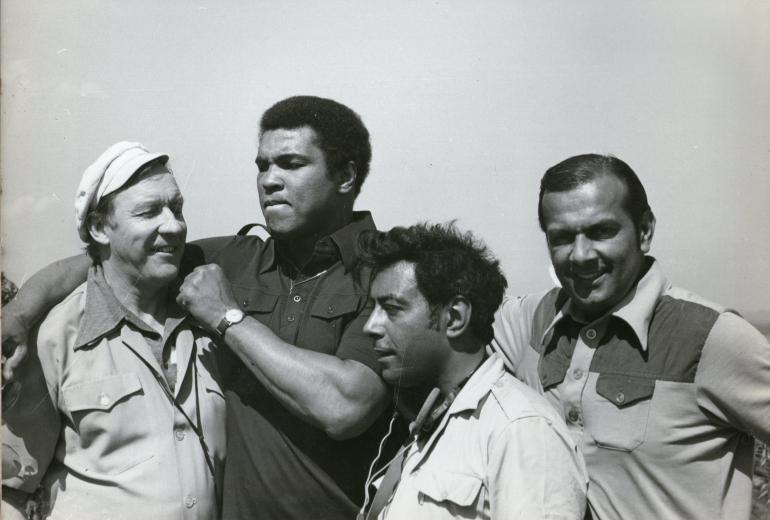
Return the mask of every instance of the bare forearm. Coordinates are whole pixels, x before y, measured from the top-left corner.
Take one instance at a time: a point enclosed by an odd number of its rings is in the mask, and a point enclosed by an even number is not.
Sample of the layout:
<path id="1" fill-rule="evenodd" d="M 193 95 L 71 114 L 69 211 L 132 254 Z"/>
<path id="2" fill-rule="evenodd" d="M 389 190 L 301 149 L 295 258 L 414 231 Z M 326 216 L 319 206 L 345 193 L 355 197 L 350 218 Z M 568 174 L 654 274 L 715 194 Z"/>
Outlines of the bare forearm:
<path id="1" fill-rule="evenodd" d="M 49 309 L 61 301 L 71 292 L 86 280 L 91 261 L 86 255 L 78 255 L 54 262 L 36 273 L 22 286 L 13 301 L 8 304 L 3 310 L 5 316 L 20 320 L 29 329 L 42 318 Z"/>
<path id="2" fill-rule="evenodd" d="M 85 254 L 54 262 L 35 274 L 23 285 L 14 299 L 3 308 L 2 331 L 2 346 L 3 378 L 7 381 L 13 379 L 13 374 L 26 355 L 26 343 L 29 332 L 51 308 L 62 300 L 86 279 L 91 262 Z"/>
<path id="3" fill-rule="evenodd" d="M 334 356 L 298 348 L 283 341 L 268 328 L 253 318 L 247 317 L 243 322 L 228 329 L 224 338 L 228 345 L 276 399 L 294 415 L 323 430 L 331 437 L 340 439 L 352 437 L 366 430 L 387 405 L 387 392 L 384 384 L 374 371 L 355 361 L 340 359 Z"/>

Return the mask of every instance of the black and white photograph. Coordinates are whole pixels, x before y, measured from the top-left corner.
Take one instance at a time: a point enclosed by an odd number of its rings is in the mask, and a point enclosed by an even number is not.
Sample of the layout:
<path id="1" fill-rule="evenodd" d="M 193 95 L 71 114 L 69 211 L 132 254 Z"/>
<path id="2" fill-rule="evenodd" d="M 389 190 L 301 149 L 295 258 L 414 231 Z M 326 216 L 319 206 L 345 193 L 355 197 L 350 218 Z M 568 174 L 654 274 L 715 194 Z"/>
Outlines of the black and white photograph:
<path id="1" fill-rule="evenodd" d="M 409 2 L 190 0 L 74 0 L 63 2 L 4 0 L 0 8 L 0 267 L 2 274 L 2 519 L 231 520 L 670 519 L 770 520 L 770 2 L 763 0 L 541 1 Z"/>

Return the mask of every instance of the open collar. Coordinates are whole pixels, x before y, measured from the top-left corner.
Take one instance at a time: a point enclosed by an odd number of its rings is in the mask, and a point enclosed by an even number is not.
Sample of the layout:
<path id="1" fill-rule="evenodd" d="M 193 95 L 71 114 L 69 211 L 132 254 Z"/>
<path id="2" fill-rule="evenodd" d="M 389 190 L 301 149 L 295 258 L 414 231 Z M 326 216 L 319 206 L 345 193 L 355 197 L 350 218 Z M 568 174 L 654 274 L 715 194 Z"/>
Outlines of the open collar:
<path id="1" fill-rule="evenodd" d="M 446 416 L 456 415 L 468 410 L 475 410 L 488 393 L 494 384 L 504 372 L 504 363 L 502 358 L 498 353 L 494 353 L 487 358 L 471 376 L 468 381 L 462 388 L 448 409 Z"/>
<path id="2" fill-rule="evenodd" d="M 615 308 L 606 315 L 594 321 L 602 320 L 607 315 L 614 316 L 626 322 L 634 332 L 643 351 L 647 351 L 649 326 L 658 301 L 670 286 L 657 260 L 651 257 L 647 257 L 652 264 L 644 275 Z M 567 299 L 544 331 L 540 339 L 541 344 L 559 321 L 570 314 L 571 300 Z"/>
<path id="3" fill-rule="evenodd" d="M 74 349 L 77 350 L 93 343 L 116 329 L 124 322 L 129 323 L 142 332 L 155 334 L 156 332 L 133 313 L 124 307 L 117 299 L 104 277 L 103 271 L 100 266 L 93 266 L 89 271 L 86 286 L 86 298 L 83 317 L 81 321 Z M 187 317 L 183 310 L 174 303 L 173 290 L 169 292 L 168 308 L 163 337 L 164 343 Z"/>
<path id="4" fill-rule="evenodd" d="M 326 263 L 328 267 L 338 260 L 341 260 L 345 267 L 346 271 L 350 271 L 355 265 L 359 258 L 359 252 L 357 244 L 358 236 L 362 231 L 376 229 L 371 213 L 367 211 L 353 212 L 351 221 L 331 234 L 321 238 L 317 243 L 310 263 Z M 259 269 L 260 274 L 273 270 L 280 254 L 280 244 L 270 237 L 266 242 Z"/>

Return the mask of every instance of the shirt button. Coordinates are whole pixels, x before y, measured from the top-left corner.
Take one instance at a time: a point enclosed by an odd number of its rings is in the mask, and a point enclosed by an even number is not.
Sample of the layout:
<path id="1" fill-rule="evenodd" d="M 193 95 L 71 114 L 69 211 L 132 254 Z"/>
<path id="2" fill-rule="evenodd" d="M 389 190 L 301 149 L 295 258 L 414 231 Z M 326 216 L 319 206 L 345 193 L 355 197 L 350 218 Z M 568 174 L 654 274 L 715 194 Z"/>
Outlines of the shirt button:
<path id="1" fill-rule="evenodd" d="M 297 303 L 301 302 L 302 298 L 301 296 L 297 295 L 296 294 L 293 298 L 293 301 Z"/>
<path id="2" fill-rule="evenodd" d="M 568 417 L 569 421 L 574 423 L 578 422 L 578 421 L 580 417 L 578 410 L 574 408 L 571 408 L 568 412 Z"/>
<path id="3" fill-rule="evenodd" d="M 287 321 L 289 322 L 293 322 L 295 321 L 295 317 L 294 315 L 290 315 L 287 317 Z"/>
<path id="4" fill-rule="evenodd" d="M 185 507 L 190 508 L 191 508 L 197 503 L 197 499 L 191 495 L 187 495 L 184 499 L 184 503 Z"/>
<path id="5" fill-rule="evenodd" d="M 178 441 L 182 441 L 185 437 L 185 432 L 181 429 L 176 429 L 175 432 L 175 437 Z"/>
<path id="6" fill-rule="evenodd" d="M 102 392 L 99 396 L 99 402 L 102 406 L 106 406 L 110 404 L 110 399 L 108 395 Z"/>
<path id="7" fill-rule="evenodd" d="M 596 330 L 592 328 L 591 328 L 586 331 L 586 337 L 590 340 L 592 340 L 596 338 L 597 334 Z"/>
<path id="8" fill-rule="evenodd" d="M 333 314 L 334 312 L 334 307 L 331 305 L 329 305 L 327 309 L 327 311 L 329 314 Z"/>
<path id="9" fill-rule="evenodd" d="M 621 404 L 625 402 L 625 396 L 623 392 L 618 392 L 615 398 L 616 402 L 619 404 Z"/>
<path id="10" fill-rule="evenodd" d="M 242 303 L 243 308 L 248 306 L 248 301 L 249 303 L 248 299 L 244 299 Z"/>
<path id="11" fill-rule="evenodd" d="M 583 375 L 583 371 L 581 369 L 577 368 L 575 369 L 574 369 L 572 373 L 573 377 L 575 380 L 579 380 L 581 379 Z"/>

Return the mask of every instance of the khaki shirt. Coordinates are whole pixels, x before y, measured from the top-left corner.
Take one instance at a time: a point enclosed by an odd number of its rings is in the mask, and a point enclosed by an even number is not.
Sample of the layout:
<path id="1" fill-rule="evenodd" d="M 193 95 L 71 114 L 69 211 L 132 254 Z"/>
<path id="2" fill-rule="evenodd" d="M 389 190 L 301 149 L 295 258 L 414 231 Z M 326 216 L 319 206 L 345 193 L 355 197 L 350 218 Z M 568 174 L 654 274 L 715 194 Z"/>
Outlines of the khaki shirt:
<path id="1" fill-rule="evenodd" d="M 216 345 L 174 308 L 170 308 L 162 343 L 173 342 L 178 368 L 176 389 L 168 389 L 160 366 L 145 338 L 154 333 L 118 303 L 98 268 L 90 271 L 88 281 L 53 308 L 33 336 L 34 347 L 20 369 L 16 402 L 4 403 L 2 434 L 4 467 L 13 470 L 3 474 L 2 484 L 31 493 L 41 484 L 49 496 L 51 518 L 103 519 L 107 518 L 206 519 L 218 517 L 216 489 L 220 490 L 225 454 L 225 406 L 215 358 Z M 163 390 L 165 386 L 195 427 L 202 431 L 216 477 L 209 470 L 201 443 L 190 423 Z"/>
<path id="2" fill-rule="evenodd" d="M 495 353 L 477 370 L 461 390 L 436 429 L 425 444 L 413 443 L 405 456 L 401 478 L 393 495 L 378 516 L 379 520 L 421 519 L 426 520 L 478 519 L 522 520 L 555 519 L 582 520 L 586 505 L 587 476 L 583 461 L 562 420 L 542 397 L 506 372 L 501 357 Z"/>

